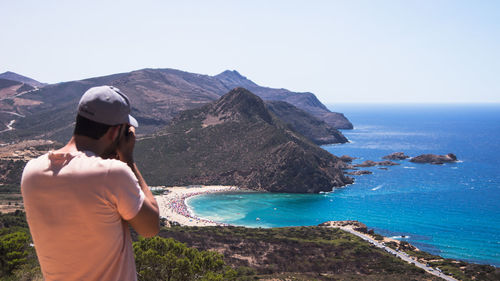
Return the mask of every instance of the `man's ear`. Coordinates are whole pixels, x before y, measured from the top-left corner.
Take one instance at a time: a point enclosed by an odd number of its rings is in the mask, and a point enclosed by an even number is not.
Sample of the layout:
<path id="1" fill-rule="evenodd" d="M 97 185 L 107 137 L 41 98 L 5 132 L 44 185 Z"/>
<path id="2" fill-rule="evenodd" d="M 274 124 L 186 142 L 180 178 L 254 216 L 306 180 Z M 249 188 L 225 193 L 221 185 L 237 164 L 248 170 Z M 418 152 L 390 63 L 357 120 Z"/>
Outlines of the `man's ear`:
<path id="1" fill-rule="evenodd" d="M 105 135 L 108 140 L 112 141 L 116 140 L 119 136 L 120 133 L 121 125 L 116 125 L 118 126 L 114 126 L 110 127 Z"/>

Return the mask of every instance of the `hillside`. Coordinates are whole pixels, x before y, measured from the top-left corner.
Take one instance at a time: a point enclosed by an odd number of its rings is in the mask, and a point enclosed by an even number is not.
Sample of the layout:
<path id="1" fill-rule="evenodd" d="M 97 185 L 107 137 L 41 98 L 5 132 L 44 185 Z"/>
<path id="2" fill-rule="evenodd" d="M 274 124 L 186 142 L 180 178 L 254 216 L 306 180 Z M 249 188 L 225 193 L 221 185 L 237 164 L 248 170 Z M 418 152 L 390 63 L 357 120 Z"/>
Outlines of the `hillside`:
<path id="1" fill-rule="evenodd" d="M 274 89 L 261 87 L 247 79 L 229 79 L 229 75 L 225 72 L 215 76 L 202 75 L 173 69 L 144 69 L 126 73 L 122 73 L 76 81 L 47 85 L 39 89 L 21 95 L 0 100 L 0 111 L 9 113 L 9 115 L 0 115 L 0 123 L 7 124 L 12 120 L 16 120 L 14 130 L 0 134 L 0 142 L 9 142 L 34 138 L 55 140 L 63 142 L 67 140 L 71 134 L 76 111 L 76 106 L 82 94 L 90 87 L 106 84 L 116 86 L 130 97 L 132 105 L 132 113 L 138 120 L 141 125 L 138 131 L 141 135 L 153 133 L 166 125 L 180 112 L 184 110 L 198 108 L 217 99 L 238 85 L 242 84 L 249 85 L 265 99 L 286 101 L 316 117 L 321 116 L 329 125 L 336 124 L 334 113 L 329 112 L 311 93 L 296 93 L 281 89 Z M 348 120 L 339 115 L 341 120 Z"/>
<path id="2" fill-rule="evenodd" d="M 322 191 L 331 191 L 333 187 L 337 187 L 352 183 L 352 179 L 344 176 L 342 168 L 346 165 L 336 157 L 317 146 L 301 135 L 292 130 L 271 112 L 260 98 L 243 88 L 237 88 L 222 97 L 217 101 L 197 109 L 182 112 L 167 128 L 156 135 L 137 142 L 135 155 L 138 164 L 151 185 L 175 185 L 210 184 L 237 185 L 244 188 L 277 192 L 301 192 L 316 193 Z"/>

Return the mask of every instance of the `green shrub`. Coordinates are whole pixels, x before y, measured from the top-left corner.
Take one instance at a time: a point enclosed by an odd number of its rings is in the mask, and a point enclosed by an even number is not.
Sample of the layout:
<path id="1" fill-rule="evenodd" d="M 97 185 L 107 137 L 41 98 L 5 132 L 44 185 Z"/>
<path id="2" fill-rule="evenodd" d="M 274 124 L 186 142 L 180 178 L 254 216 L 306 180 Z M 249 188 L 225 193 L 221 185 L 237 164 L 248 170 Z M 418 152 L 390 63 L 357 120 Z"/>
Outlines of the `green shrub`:
<path id="1" fill-rule="evenodd" d="M 5 235 L 0 236 L 0 275 L 5 276 L 10 275 L 14 270 L 27 262 L 27 258 L 30 253 L 30 236 L 24 231 L 16 231 L 16 232 L 4 234 Z"/>
<path id="2" fill-rule="evenodd" d="M 169 238 L 154 237 L 150 239 L 141 239 L 133 244 L 134 248 L 137 271 L 139 280 L 222 280 L 225 268 L 221 255 L 215 252 L 207 251 L 199 251 L 193 248 L 189 248 L 184 244 Z"/>

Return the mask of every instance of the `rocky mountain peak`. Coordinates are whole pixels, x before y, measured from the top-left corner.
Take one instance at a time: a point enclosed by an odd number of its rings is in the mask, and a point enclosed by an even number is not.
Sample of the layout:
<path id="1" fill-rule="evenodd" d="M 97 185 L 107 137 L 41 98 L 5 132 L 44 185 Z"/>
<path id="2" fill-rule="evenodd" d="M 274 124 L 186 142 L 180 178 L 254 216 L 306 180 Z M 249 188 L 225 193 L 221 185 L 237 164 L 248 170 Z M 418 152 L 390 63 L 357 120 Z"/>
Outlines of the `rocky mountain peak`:
<path id="1" fill-rule="evenodd" d="M 258 85 L 253 82 L 246 77 L 240 74 L 238 71 L 234 70 L 227 70 L 215 76 L 216 78 L 220 80 L 230 88 L 241 87 L 250 88 L 254 87 L 258 87 Z"/>
<path id="2" fill-rule="evenodd" d="M 241 75 L 238 71 L 234 70 L 226 70 L 216 76 L 221 77 L 231 78 L 230 77 L 237 79 L 248 79 L 245 76 Z"/>
<path id="3" fill-rule="evenodd" d="M 23 83 L 30 85 L 34 87 L 41 87 L 45 85 L 47 84 L 45 84 L 28 77 L 9 71 L 5 72 L 0 74 L 0 78 L 5 79 L 11 80 Z"/>
<path id="4" fill-rule="evenodd" d="M 216 102 L 213 105 L 209 110 L 207 118 L 211 118 L 216 117 L 220 120 L 228 119 L 235 120 L 243 118 L 249 120 L 261 119 L 268 123 L 272 123 L 272 117 L 261 98 L 255 95 L 246 89 L 240 87 L 232 90 L 223 96 Z"/>

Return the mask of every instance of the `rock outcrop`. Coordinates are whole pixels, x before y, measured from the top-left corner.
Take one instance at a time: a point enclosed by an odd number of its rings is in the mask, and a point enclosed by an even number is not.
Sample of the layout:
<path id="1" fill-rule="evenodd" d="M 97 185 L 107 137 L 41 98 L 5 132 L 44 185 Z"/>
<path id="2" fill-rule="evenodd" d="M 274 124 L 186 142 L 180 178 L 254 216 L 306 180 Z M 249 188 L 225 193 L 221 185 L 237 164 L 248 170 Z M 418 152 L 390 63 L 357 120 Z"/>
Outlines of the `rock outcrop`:
<path id="1" fill-rule="evenodd" d="M 358 158 L 354 157 L 353 157 L 346 155 L 344 155 L 340 157 L 341 160 L 346 163 L 350 163 L 354 160 Z"/>
<path id="2" fill-rule="evenodd" d="M 350 228 L 356 231 L 363 232 L 361 233 L 366 233 L 368 232 L 368 228 L 365 224 L 355 220 L 346 220 L 344 221 L 328 221 L 320 224 L 317 226 L 326 227 L 341 227 Z"/>
<path id="3" fill-rule="evenodd" d="M 420 163 L 441 164 L 447 163 L 454 162 L 458 161 L 456 155 L 452 153 L 450 153 L 446 155 L 426 154 L 420 155 L 416 157 L 411 158 L 409 162 Z"/>
<path id="4" fill-rule="evenodd" d="M 395 160 L 404 160 L 409 158 L 411 157 L 406 155 L 402 152 L 394 152 L 394 153 L 387 155 L 383 157 L 382 158 L 382 159 Z"/>
<path id="5" fill-rule="evenodd" d="M 392 166 L 399 165 L 401 164 L 390 161 L 387 160 L 385 161 L 376 162 L 371 160 L 367 160 L 360 164 L 352 165 L 355 167 L 365 167 L 382 166 Z"/>
<path id="6" fill-rule="evenodd" d="M 235 185 L 245 188 L 275 192 L 312 193 L 331 191 L 335 187 L 340 187 L 353 182 L 352 178 L 344 176 L 343 169 L 346 164 L 337 157 L 322 149 L 303 136 L 293 130 L 270 111 L 259 97 L 242 88 L 237 88 L 224 95 L 217 101 L 197 109 L 182 112 L 166 128 L 150 138 L 145 138 L 137 143 L 135 155 L 139 166 L 150 184 L 157 185 L 219 184 L 228 185 Z"/>
<path id="7" fill-rule="evenodd" d="M 362 175 L 373 174 L 373 172 L 366 170 L 355 170 L 357 171 L 348 172 L 345 174 L 352 175 Z"/>

